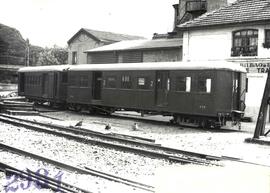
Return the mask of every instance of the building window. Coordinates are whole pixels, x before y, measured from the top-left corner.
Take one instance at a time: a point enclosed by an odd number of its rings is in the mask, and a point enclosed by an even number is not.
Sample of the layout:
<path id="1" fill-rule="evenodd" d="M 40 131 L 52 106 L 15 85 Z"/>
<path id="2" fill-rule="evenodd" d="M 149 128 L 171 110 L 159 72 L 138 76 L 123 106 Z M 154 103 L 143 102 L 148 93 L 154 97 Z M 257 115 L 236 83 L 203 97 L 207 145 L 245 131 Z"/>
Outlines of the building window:
<path id="1" fill-rule="evenodd" d="M 258 30 L 250 29 L 246 30 L 242 30 L 233 32 L 233 46 L 231 52 L 231 56 L 257 56 L 258 40 Z"/>
<path id="2" fill-rule="evenodd" d="M 77 52 L 72 52 L 72 64 L 77 64 Z"/>
<path id="3" fill-rule="evenodd" d="M 121 88 L 130 89 L 131 89 L 131 77 L 127 75 L 123 75 L 121 78 Z"/>
<path id="4" fill-rule="evenodd" d="M 110 76 L 112 77 L 107 77 L 106 82 L 106 87 L 109 88 L 116 88 L 116 77 L 114 76 Z"/>
<path id="5" fill-rule="evenodd" d="M 191 90 L 191 77 L 177 77 L 176 80 L 176 91 L 190 92 Z"/>
<path id="6" fill-rule="evenodd" d="M 200 92 L 211 93 L 211 80 L 210 78 L 200 77 L 199 76 L 198 83 L 198 91 Z"/>
<path id="7" fill-rule="evenodd" d="M 270 48 L 270 29 L 266 29 L 265 32 L 265 40 L 263 44 L 263 47 L 266 48 Z"/>

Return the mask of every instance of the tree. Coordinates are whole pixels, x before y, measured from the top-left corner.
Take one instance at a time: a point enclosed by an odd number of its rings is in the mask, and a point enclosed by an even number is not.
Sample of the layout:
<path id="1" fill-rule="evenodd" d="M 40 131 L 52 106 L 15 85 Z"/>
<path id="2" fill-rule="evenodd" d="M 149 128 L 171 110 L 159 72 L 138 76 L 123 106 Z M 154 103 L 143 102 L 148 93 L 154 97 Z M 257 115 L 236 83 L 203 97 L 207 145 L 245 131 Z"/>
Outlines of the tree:
<path id="1" fill-rule="evenodd" d="M 63 48 L 55 46 L 54 47 L 52 50 L 52 53 L 57 60 L 58 60 L 59 64 L 67 64 L 68 60 L 68 52 L 67 48 Z"/>
<path id="2" fill-rule="evenodd" d="M 63 48 L 55 46 L 52 48 L 46 48 L 39 54 L 39 58 L 37 64 L 40 65 L 57 65 L 66 64 L 68 59 L 68 52 L 66 48 Z"/>

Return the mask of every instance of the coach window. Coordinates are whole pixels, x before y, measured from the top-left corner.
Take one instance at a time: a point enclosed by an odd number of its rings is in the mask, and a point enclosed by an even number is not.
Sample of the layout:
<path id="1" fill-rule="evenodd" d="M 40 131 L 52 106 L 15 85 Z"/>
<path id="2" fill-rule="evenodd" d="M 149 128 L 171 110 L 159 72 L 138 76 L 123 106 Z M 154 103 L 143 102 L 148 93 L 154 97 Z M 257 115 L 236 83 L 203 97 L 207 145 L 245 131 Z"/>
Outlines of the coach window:
<path id="1" fill-rule="evenodd" d="M 191 77 L 176 77 L 176 91 L 190 92 L 191 90 Z"/>
<path id="2" fill-rule="evenodd" d="M 147 77 L 138 77 L 137 82 L 137 88 L 140 89 L 149 89 L 149 85 L 150 87 L 149 82 L 149 81 Z"/>
<path id="3" fill-rule="evenodd" d="M 127 75 L 123 75 L 121 78 L 121 88 L 130 89 L 131 89 L 131 77 Z"/>
<path id="4" fill-rule="evenodd" d="M 210 82 L 212 82 L 210 78 L 200 77 L 199 76 L 198 83 L 198 91 L 200 92 L 211 93 L 211 89 L 212 83 Z"/>
<path id="5" fill-rule="evenodd" d="M 65 71 L 62 75 L 62 79 L 61 82 L 63 83 L 67 83 L 68 77 L 67 73 Z"/>
<path id="6" fill-rule="evenodd" d="M 250 29 L 241 30 L 233 32 L 233 45 L 231 51 L 231 56 L 257 56 L 258 38 L 258 30 Z"/>
<path id="7" fill-rule="evenodd" d="M 111 77 L 107 77 L 106 86 L 108 88 L 116 88 L 116 77 L 114 76 L 109 76 Z"/>
<path id="8" fill-rule="evenodd" d="M 77 84 L 76 85 L 77 80 L 76 76 L 72 75 L 71 77 L 70 75 L 70 85 L 72 86 L 76 86 Z"/>
<path id="9" fill-rule="evenodd" d="M 88 87 L 88 76 L 84 75 L 85 76 L 81 76 L 80 79 L 80 87 Z"/>

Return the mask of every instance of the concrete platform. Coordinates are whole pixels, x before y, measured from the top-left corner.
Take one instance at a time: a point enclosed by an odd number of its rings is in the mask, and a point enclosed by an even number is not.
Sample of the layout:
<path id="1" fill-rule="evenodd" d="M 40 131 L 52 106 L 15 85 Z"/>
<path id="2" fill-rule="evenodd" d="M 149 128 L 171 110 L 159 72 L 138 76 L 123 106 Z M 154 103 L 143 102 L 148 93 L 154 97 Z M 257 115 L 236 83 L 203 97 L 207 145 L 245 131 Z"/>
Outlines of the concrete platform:
<path id="1" fill-rule="evenodd" d="M 156 173 L 155 188 L 156 186 L 155 192 L 158 193 L 226 193 L 270 193 L 270 171 L 269 167 L 255 166 L 247 164 L 227 163 L 226 162 L 225 167 L 213 167 L 190 165 L 177 166 L 172 166 L 166 167 L 159 169 Z"/>

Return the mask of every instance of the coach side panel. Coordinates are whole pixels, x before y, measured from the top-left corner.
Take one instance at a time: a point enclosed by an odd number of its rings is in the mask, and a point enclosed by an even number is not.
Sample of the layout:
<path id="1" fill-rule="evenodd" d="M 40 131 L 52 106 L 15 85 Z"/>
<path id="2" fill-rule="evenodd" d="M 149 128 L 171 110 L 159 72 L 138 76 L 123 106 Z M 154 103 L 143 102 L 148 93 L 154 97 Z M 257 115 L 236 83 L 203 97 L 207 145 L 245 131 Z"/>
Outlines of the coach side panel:
<path id="1" fill-rule="evenodd" d="M 67 101 L 68 103 L 85 104 L 91 104 L 92 96 L 92 72 L 88 71 L 71 71 L 69 72 L 68 73 L 68 78 L 67 97 Z"/>
<path id="2" fill-rule="evenodd" d="M 216 71 L 170 71 L 170 79 L 171 85 L 169 95 L 169 111 L 180 114 L 200 115 L 207 116 L 215 116 L 214 110 L 215 106 L 216 88 Z"/>
<path id="3" fill-rule="evenodd" d="M 24 75 L 24 96 L 29 97 L 35 97 L 42 98 L 42 73 L 38 72 L 25 72 Z"/>
<path id="4" fill-rule="evenodd" d="M 107 71 L 103 73 L 103 78 L 102 99 L 104 106 L 109 106 L 125 108 L 142 109 L 153 109 L 154 103 L 155 92 L 154 91 L 154 71 Z"/>

